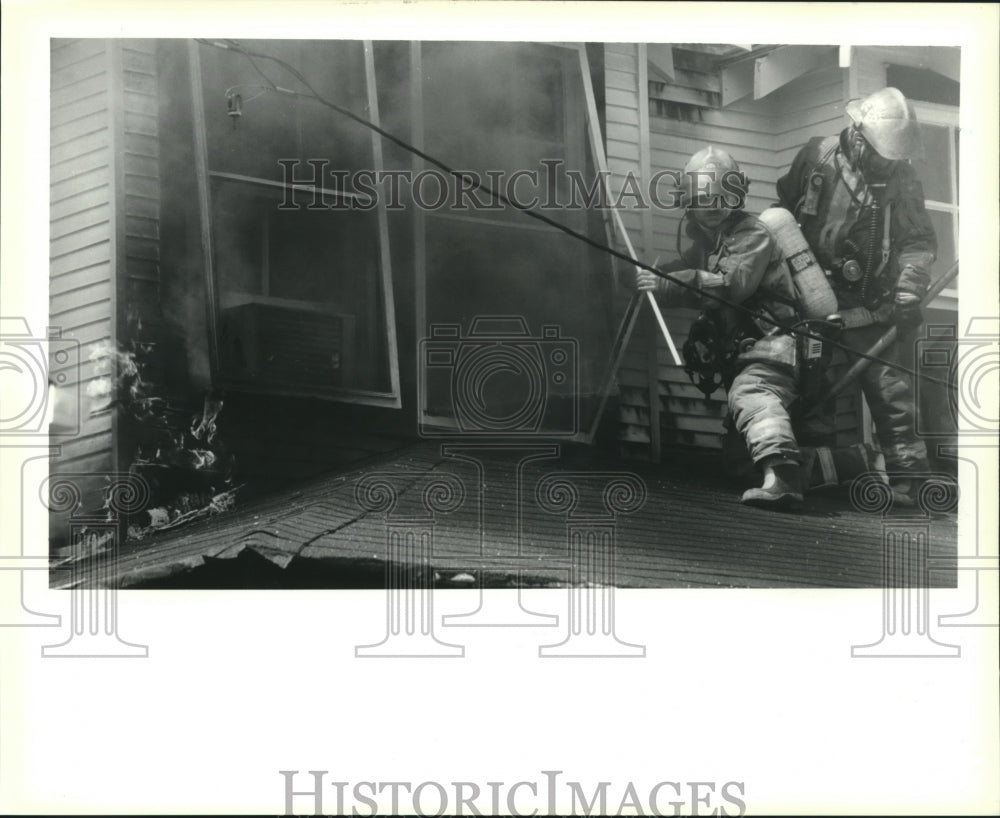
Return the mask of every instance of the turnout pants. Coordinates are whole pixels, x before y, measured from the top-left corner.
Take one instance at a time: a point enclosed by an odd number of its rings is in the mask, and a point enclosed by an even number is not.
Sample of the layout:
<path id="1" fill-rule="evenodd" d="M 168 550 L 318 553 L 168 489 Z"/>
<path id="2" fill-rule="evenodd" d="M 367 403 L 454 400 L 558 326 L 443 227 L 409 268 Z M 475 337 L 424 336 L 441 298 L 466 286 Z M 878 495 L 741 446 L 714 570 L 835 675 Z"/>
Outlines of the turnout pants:
<path id="1" fill-rule="evenodd" d="M 801 460 L 788 409 L 798 394 L 797 379 L 791 372 L 782 367 L 763 362 L 748 363 L 736 376 L 728 392 L 728 403 L 736 427 L 745 441 L 751 457 L 755 464 L 768 457 L 778 456 L 797 462 Z"/>
<path id="2" fill-rule="evenodd" d="M 886 471 L 890 473 L 904 471 L 925 472 L 929 469 L 925 443 L 917 437 L 915 430 L 915 404 L 913 391 L 909 376 L 899 370 L 878 362 L 872 362 L 859 378 L 862 389 L 870 409 L 880 447 L 884 455 Z M 844 331 L 840 340 L 852 349 L 866 353 L 889 327 L 876 324 Z M 882 353 L 881 357 L 892 363 L 900 363 L 899 345 L 898 341 Z M 849 356 L 853 364 L 853 356 Z"/>

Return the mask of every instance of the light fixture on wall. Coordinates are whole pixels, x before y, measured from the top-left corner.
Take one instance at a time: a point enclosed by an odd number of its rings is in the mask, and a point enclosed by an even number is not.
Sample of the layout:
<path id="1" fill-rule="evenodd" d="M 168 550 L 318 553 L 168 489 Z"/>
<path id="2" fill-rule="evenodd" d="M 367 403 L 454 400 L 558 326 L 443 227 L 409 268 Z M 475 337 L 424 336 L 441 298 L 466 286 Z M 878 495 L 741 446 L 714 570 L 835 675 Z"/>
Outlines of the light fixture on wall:
<path id="1" fill-rule="evenodd" d="M 258 92 L 244 101 L 249 102 L 255 99 L 270 90 L 276 90 L 267 86 L 259 85 L 236 85 L 229 88 L 225 91 L 225 97 L 227 105 L 227 116 L 231 119 L 234 131 L 238 121 L 243 115 L 243 110 L 244 100 L 242 94 L 238 93 L 237 89 L 258 89 Z"/>
<path id="2" fill-rule="evenodd" d="M 238 121 L 242 116 L 242 95 L 230 92 L 226 95 L 227 105 L 227 114 L 232 120 L 233 129 L 235 130 Z"/>

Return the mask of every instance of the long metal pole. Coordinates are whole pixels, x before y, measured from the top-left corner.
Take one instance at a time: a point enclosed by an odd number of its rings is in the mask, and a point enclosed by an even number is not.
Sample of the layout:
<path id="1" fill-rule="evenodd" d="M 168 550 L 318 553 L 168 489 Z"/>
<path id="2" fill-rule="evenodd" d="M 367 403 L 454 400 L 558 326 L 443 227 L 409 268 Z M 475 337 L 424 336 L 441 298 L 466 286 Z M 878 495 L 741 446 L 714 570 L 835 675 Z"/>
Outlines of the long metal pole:
<path id="1" fill-rule="evenodd" d="M 806 417 L 811 417 L 819 413 L 825 403 L 842 392 L 852 383 L 872 364 L 871 358 L 860 358 L 848 370 L 806 414 Z M 959 263 L 957 259 L 952 266 L 934 282 L 920 303 L 921 307 L 928 305 L 958 274 Z M 892 325 L 867 352 L 868 356 L 877 357 L 896 341 L 898 334 L 898 328 Z"/>

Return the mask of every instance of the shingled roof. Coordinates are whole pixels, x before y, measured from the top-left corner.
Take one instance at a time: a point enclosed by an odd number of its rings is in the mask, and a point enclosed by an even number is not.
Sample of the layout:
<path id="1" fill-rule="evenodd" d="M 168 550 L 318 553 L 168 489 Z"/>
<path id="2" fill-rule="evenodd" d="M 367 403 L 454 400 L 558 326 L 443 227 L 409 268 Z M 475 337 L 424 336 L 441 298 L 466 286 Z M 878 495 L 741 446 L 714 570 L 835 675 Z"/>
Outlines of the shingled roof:
<path id="1" fill-rule="evenodd" d="M 452 476 L 465 485 L 466 501 L 455 513 L 436 515 L 432 553 L 423 568 L 434 572 L 435 581 L 446 585 L 458 574 L 480 578 L 487 585 L 502 587 L 519 571 L 522 583 L 533 586 L 562 585 L 569 583 L 568 519 L 541 508 L 534 490 L 545 475 L 566 474 L 580 495 L 576 516 L 591 508 L 601 512 L 601 495 L 610 475 L 632 474 L 646 487 L 643 507 L 615 519 L 615 585 L 619 587 L 760 587 L 879 587 L 882 581 L 882 547 L 887 517 L 855 509 L 845 494 L 809 497 L 804 514 L 788 515 L 740 505 L 738 488 L 714 475 L 712 465 L 679 458 L 659 466 L 601 459 L 593 449 L 564 448 L 560 457 L 529 462 L 521 472 L 519 501 L 517 467 L 521 452 L 502 448 L 492 454 L 483 476 L 472 464 L 443 455 L 440 443 L 422 442 L 250 503 L 217 517 L 127 543 L 120 550 L 117 573 L 122 587 L 381 587 L 385 577 L 387 517 L 361 507 L 356 492 L 360 479 L 379 472 L 398 487 L 401 519 L 420 517 L 422 477 Z M 931 586 L 954 587 L 957 528 L 954 513 L 916 521 L 929 532 L 931 559 L 946 568 L 930 575 Z M 56 571 L 53 584 L 64 588 L 72 583 L 73 571 Z M 483 504 L 478 503 L 480 479 L 486 483 Z"/>

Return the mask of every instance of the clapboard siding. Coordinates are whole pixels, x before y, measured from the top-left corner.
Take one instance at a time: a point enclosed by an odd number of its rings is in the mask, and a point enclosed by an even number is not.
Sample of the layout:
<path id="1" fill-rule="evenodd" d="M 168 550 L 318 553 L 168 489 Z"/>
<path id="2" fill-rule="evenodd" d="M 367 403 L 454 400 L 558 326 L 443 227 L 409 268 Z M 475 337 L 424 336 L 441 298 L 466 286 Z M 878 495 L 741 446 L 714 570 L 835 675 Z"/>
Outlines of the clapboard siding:
<path id="1" fill-rule="evenodd" d="M 606 149 L 608 166 L 611 176 L 609 183 L 613 201 L 618 199 L 623 190 L 621 213 L 623 223 L 636 253 L 642 256 L 646 253 L 642 233 L 642 214 L 635 208 L 638 204 L 625 186 L 628 178 L 641 179 L 640 152 L 640 130 L 637 46 L 629 44 L 607 44 L 605 48 L 605 93 L 607 117 Z M 617 248 L 623 252 L 627 249 L 616 229 L 615 236 Z"/>
<path id="2" fill-rule="evenodd" d="M 50 258 L 57 259 L 71 255 L 77 251 L 97 245 L 106 240 L 110 224 L 110 220 L 106 218 L 93 224 L 78 226 L 67 234 L 60 236 L 50 235 Z"/>
<path id="3" fill-rule="evenodd" d="M 637 72 L 635 57 L 635 47 L 630 44 L 623 44 L 614 43 L 605 45 L 605 71 L 609 73 L 629 73 L 635 76 Z"/>
<path id="4" fill-rule="evenodd" d="M 61 367 L 53 361 L 49 372 L 54 376 L 65 376 L 69 385 L 80 397 L 81 427 L 78 436 L 61 442 L 60 454 L 53 460 L 53 473 L 79 472 L 95 475 L 81 484 L 84 510 L 101 508 L 101 473 L 112 469 L 113 425 L 110 411 L 93 412 L 88 390 L 101 376 L 91 357 L 98 345 L 108 345 L 114 337 L 113 316 L 113 166 L 112 153 L 109 44 L 103 40 L 53 40 L 50 55 L 50 323 L 79 345 L 79 359 Z M 55 539 L 66 538 L 65 526 L 53 522 L 52 534 Z"/>
<path id="5" fill-rule="evenodd" d="M 157 114 L 159 108 L 156 41 L 151 40 L 123 40 L 120 53 L 122 104 L 122 155 L 123 186 L 121 203 L 124 262 L 123 292 L 129 308 L 129 323 L 144 326 L 144 332 L 154 332 L 164 323 L 159 304 L 160 260 L 160 147 Z"/>
<path id="6" fill-rule="evenodd" d="M 773 136 L 763 131 L 701 122 L 672 121 L 661 117 L 652 117 L 650 126 L 655 138 L 659 138 L 661 142 L 665 140 L 682 139 L 698 143 L 728 144 L 742 150 L 753 149 L 767 154 L 773 147 Z"/>
<path id="7" fill-rule="evenodd" d="M 631 147 L 636 145 L 636 151 L 639 135 L 639 129 L 637 124 L 628 124 L 613 122 L 608 122 L 606 135 L 608 142 L 622 142 Z"/>
<path id="8" fill-rule="evenodd" d="M 77 269 L 59 276 L 50 276 L 50 297 L 75 289 L 93 284 L 102 281 L 110 281 L 110 262 L 104 262 L 94 265 Z"/>
<path id="9" fill-rule="evenodd" d="M 60 72 L 97 55 L 106 55 L 107 42 L 101 39 L 85 38 L 72 40 L 62 39 L 52 39 L 51 44 L 51 67 L 54 73 L 58 70 Z"/>
<path id="10" fill-rule="evenodd" d="M 636 143 L 630 141 L 608 138 L 606 149 L 608 153 L 609 170 L 613 173 L 624 178 L 629 172 L 636 174 L 638 169 L 639 149 Z"/>
<path id="11" fill-rule="evenodd" d="M 82 269 L 110 263 L 111 259 L 111 251 L 110 240 L 106 239 L 91 246 L 82 248 L 63 256 L 50 258 L 50 277 L 56 277 L 75 272 Z"/>
<path id="12" fill-rule="evenodd" d="M 110 221 L 110 203 L 104 202 L 76 212 L 70 212 L 58 217 L 51 213 L 50 232 L 50 240 L 54 243 L 56 239 L 65 239 L 84 230 L 103 225 Z M 58 255 L 53 250 L 53 255 Z"/>
<path id="13" fill-rule="evenodd" d="M 636 75 L 635 71 L 611 71 L 607 74 L 605 83 L 606 87 L 618 91 L 626 92 L 630 94 L 634 92 L 636 88 Z"/>
<path id="14" fill-rule="evenodd" d="M 107 184 L 101 184 L 93 188 L 79 192 L 57 202 L 53 201 L 50 205 L 50 221 L 52 228 L 52 235 L 60 235 L 57 231 L 70 232 L 64 228 L 63 223 L 71 223 L 96 211 L 101 211 L 102 218 L 107 217 L 110 213 L 109 193 Z"/>
<path id="15" fill-rule="evenodd" d="M 774 161 L 780 175 L 785 173 L 800 148 L 810 139 L 817 136 L 825 136 L 836 133 L 843 128 L 846 122 L 844 110 L 844 70 L 834 67 L 813 72 L 789 84 L 790 93 L 787 99 L 782 98 L 783 108 L 778 120 L 779 135 L 775 139 Z"/>
<path id="16" fill-rule="evenodd" d="M 84 306 L 100 302 L 110 302 L 110 281 L 102 280 L 73 289 L 67 290 L 61 293 L 50 292 L 50 314 L 53 318 L 64 316 Z"/>
<path id="17" fill-rule="evenodd" d="M 96 111 L 77 118 L 70 122 L 52 126 L 50 132 L 50 146 L 54 148 L 77 139 L 81 133 L 86 134 L 108 128 L 107 117 L 103 111 Z"/>
<path id="18" fill-rule="evenodd" d="M 63 84 L 53 87 L 51 95 L 51 105 L 58 109 L 75 100 L 83 98 L 88 98 L 106 93 L 108 80 L 105 65 L 97 73 L 82 77 L 77 75 L 78 66 L 73 66 L 63 72 L 66 78 Z"/>
<path id="19" fill-rule="evenodd" d="M 108 172 L 110 165 L 110 152 L 108 146 L 104 145 L 78 154 L 71 154 L 51 163 L 50 168 L 50 184 L 57 185 L 68 181 L 71 188 L 78 185 L 78 177 L 94 172 L 102 174 Z"/>
<path id="20" fill-rule="evenodd" d="M 885 86 L 886 82 L 886 63 L 882 57 L 864 48 L 855 48 L 851 67 L 854 73 L 855 92 L 858 97 L 864 97 Z"/>
<path id="21" fill-rule="evenodd" d="M 606 114 L 606 119 L 609 124 L 613 122 L 638 126 L 639 119 L 637 109 L 624 106 L 609 106 L 605 108 Z"/>
<path id="22" fill-rule="evenodd" d="M 74 98 L 63 106 L 50 110 L 50 128 L 64 128 L 70 131 L 75 128 L 80 128 L 83 133 L 87 126 L 86 124 L 96 113 L 101 116 L 106 116 L 107 93 L 105 89 L 84 98 Z M 62 130 L 59 130 L 60 138 L 64 138 Z"/>
<path id="23" fill-rule="evenodd" d="M 51 467 L 54 473 L 76 473 L 94 476 L 76 481 L 82 493 L 82 509 L 92 511 L 102 507 L 102 474 L 113 469 L 113 423 L 110 411 L 93 411 L 106 405 L 104 397 L 94 401 L 95 386 L 104 377 L 92 356 L 95 351 L 110 344 L 113 337 L 112 300 L 113 277 L 112 254 L 112 184 L 108 45 L 103 41 L 90 40 L 71 43 L 54 41 L 51 56 L 50 139 L 50 322 L 79 345 L 79 359 L 64 367 L 52 364 L 51 375 L 66 377 L 79 396 L 80 433 L 70 440 L 60 440 L 61 448 Z M 57 545 L 68 536 L 64 518 L 53 515 L 51 534 Z"/>
<path id="24" fill-rule="evenodd" d="M 58 145 L 52 143 L 50 153 L 50 161 L 51 165 L 57 165 L 106 149 L 108 145 L 108 136 L 106 124 L 101 127 L 87 131 L 79 127 L 73 138 L 65 141 Z"/>
<path id="25" fill-rule="evenodd" d="M 145 314 L 129 315 L 149 327 L 158 321 L 160 191 L 157 83 L 155 41 L 123 40 L 53 41 L 51 53 L 50 146 L 50 316 L 52 324 L 80 345 L 80 360 L 63 369 L 80 390 L 83 421 L 79 436 L 65 443 L 52 469 L 58 472 L 93 472 L 94 480 L 82 487 L 85 508 L 99 507 L 101 473 L 115 469 L 115 419 L 106 406 L 108 368 L 100 353 L 125 342 L 118 306 L 132 296 Z M 55 538 L 66 534 L 52 529 Z"/>
<path id="26" fill-rule="evenodd" d="M 158 131 L 158 121 L 156 117 L 147 114 L 125 111 L 124 123 L 128 134 L 140 134 L 156 136 Z"/>
<path id="27" fill-rule="evenodd" d="M 62 203 L 69 199 L 100 187 L 110 187 L 110 178 L 106 168 L 100 167 L 76 177 L 64 180 L 62 182 L 50 184 L 50 204 Z"/>

